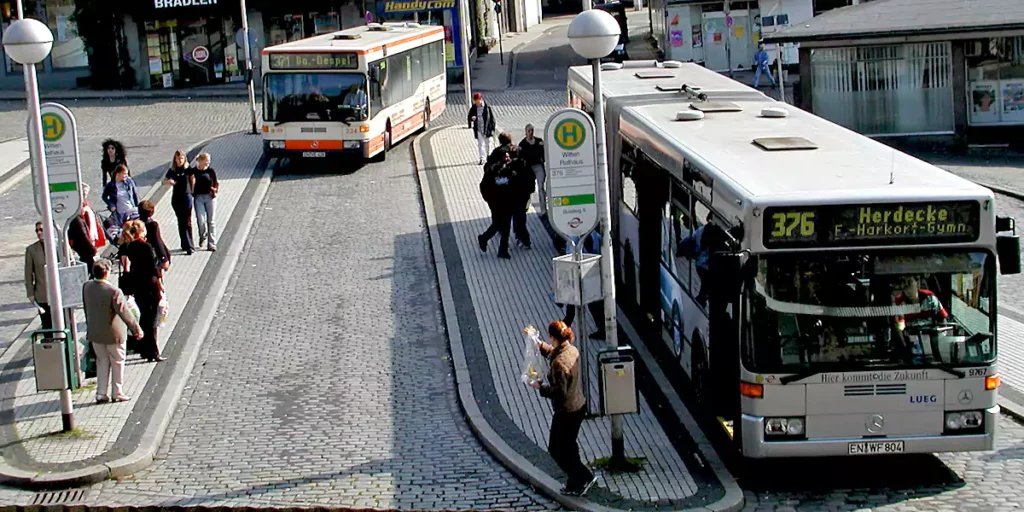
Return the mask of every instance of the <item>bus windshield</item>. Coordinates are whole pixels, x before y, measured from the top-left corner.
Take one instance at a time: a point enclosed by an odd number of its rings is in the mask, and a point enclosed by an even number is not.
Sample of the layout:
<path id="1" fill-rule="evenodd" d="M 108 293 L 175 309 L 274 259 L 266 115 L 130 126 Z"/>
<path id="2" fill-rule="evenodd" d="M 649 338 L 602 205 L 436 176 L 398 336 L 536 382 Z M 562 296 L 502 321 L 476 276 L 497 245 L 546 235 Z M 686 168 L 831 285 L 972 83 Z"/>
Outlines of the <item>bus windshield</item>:
<path id="1" fill-rule="evenodd" d="M 939 252 L 895 254 L 843 253 L 769 255 L 761 257 L 751 293 L 744 361 L 751 371 L 762 373 L 795 373 L 868 370 L 891 367 L 974 365 L 992 362 L 996 356 L 994 332 L 996 318 L 991 307 L 994 284 L 994 262 L 986 252 Z"/>
<path id="2" fill-rule="evenodd" d="M 264 110 L 265 121 L 282 123 L 301 121 L 338 121 L 342 122 L 363 121 L 368 118 L 367 83 L 365 75 L 354 73 L 268 73 L 265 79 Z"/>

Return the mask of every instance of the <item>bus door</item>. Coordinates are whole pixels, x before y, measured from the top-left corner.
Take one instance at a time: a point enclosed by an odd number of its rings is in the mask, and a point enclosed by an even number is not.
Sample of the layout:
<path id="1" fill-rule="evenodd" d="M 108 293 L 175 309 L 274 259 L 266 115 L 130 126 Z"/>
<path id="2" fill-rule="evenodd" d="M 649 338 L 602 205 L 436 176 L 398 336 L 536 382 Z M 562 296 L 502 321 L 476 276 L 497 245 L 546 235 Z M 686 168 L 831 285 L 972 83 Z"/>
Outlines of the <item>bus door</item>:
<path id="1" fill-rule="evenodd" d="M 709 292 L 708 296 L 709 332 L 708 348 L 709 356 L 708 366 L 712 389 L 710 402 L 711 412 L 728 420 L 738 421 L 740 411 L 740 350 L 741 314 L 740 309 L 744 264 L 747 259 L 747 253 L 723 247 L 726 234 L 719 226 L 709 223 L 703 235 L 712 248 L 720 248 L 711 252 L 708 268 Z"/>

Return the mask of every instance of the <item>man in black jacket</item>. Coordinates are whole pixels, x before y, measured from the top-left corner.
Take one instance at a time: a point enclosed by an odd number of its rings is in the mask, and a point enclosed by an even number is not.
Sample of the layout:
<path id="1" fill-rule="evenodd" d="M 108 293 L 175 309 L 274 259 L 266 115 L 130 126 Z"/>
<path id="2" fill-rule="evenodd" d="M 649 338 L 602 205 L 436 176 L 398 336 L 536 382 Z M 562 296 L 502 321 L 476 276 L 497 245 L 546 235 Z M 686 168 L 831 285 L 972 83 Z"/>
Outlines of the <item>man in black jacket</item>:
<path id="1" fill-rule="evenodd" d="M 478 236 L 478 242 L 481 250 L 486 252 L 488 242 L 496 234 L 500 234 L 498 258 L 509 259 L 508 238 L 513 217 L 521 212 L 525 218 L 525 207 L 524 193 L 527 198 L 532 191 L 526 192 L 524 183 L 532 184 L 533 179 L 522 171 L 523 164 L 518 158 L 518 148 L 511 144 L 511 137 L 505 132 L 498 137 L 502 144 L 488 157 L 484 176 L 480 184 L 480 190 L 491 211 L 492 223 L 484 233 Z M 529 233 L 525 229 L 525 219 L 521 225 L 516 226 L 517 237 L 527 249 L 530 245 Z"/>
<path id="2" fill-rule="evenodd" d="M 467 115 L 467 123 L 474 132 L 475 138 L 477 140 L 479 159 L 479 164 L 483 165 L 486 157 L 490 151 L 490 142 L 496 127 L 495 119 L 490 106 L 484 103 L 481 93 L 477 92 L 473 95 L 474 103 Z"/>

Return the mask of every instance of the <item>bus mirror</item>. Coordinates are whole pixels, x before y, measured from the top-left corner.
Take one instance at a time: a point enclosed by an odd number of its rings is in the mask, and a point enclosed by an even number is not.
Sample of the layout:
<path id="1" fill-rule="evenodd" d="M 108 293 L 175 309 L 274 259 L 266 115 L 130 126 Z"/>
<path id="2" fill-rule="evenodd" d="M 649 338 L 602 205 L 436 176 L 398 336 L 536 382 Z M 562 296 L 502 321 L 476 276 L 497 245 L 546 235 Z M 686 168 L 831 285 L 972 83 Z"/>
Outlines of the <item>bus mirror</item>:
<path id="1" fill-rule="evenodd" d="M 1019 236 L 1015 235 L 998 235 L 996 246 L 1000 269 L 1000 273 L 1004 275 L 1017 274 L 1021 274 L 1021 253 Z"/>
<path id="2" fill-rule="evenodd" d="M 1015 221 L 1012 217 L 1008 217 L 996 216 L 996 224 L 995 226 L 996 232 L 1004 232 L 1011 231 L 1015 232 Z"/>

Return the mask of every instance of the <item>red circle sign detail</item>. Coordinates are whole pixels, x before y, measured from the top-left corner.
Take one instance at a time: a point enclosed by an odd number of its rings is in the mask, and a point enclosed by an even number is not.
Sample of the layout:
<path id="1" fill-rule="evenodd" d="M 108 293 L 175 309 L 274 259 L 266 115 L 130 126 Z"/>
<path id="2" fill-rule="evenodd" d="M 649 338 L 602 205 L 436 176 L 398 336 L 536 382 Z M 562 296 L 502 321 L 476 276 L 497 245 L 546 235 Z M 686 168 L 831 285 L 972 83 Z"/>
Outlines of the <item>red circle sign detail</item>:
<path id="1" fill-rule="evenodd" d="M 196 46 L 192 51 L 192 56 L 195 62 L 199 63 L 203 63 L 207 61 L 209 57 L 209 51 L 206 47 L 202 46 Z"/>

